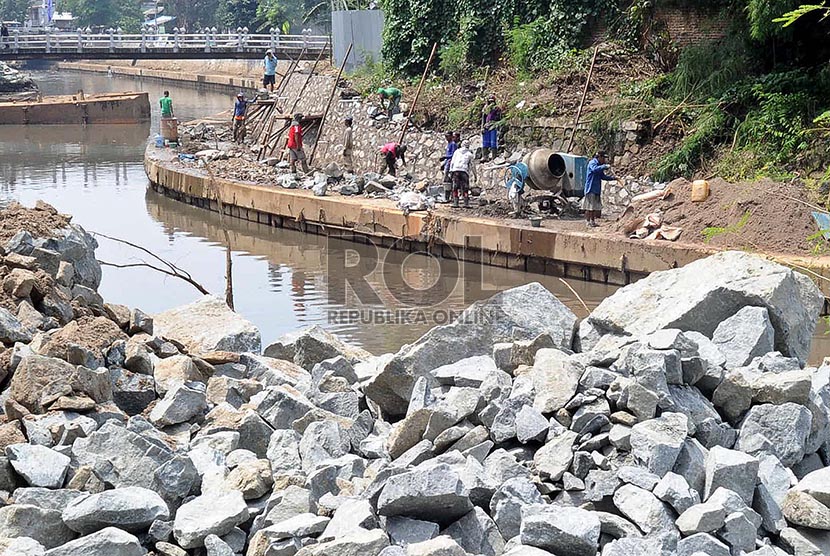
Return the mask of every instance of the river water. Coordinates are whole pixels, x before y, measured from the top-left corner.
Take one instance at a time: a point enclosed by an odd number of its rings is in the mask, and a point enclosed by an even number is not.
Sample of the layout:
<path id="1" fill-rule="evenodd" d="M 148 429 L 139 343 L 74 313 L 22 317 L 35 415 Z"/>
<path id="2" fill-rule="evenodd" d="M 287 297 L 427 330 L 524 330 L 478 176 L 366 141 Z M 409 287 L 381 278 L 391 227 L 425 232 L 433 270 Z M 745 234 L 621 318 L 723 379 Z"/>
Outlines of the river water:
<path id="1" fill-rule="evenodd" d="M 69 214 L 87 230 L 136 243 L 187 271 L 209 291 L 223 296 L 225 288 L 226 228 L 232 249 L 235 309 L 260 328 L 265 346 L 283 333 L 316 323 L 377 354 L 392 351 L 416 339 L 435 324 L 442 324 L 476 300 L 486 298 L 496 291 L 535 281 L 541 282 L 581 317 L 588 314 L 578 297 L 591 309 L 614 291 L 613 287 L 570 280 L 567 286 L 558 278 L 472 264 L 456 265 L 450 261 L 393 251 L 230 219 L 165 198 L 149 190 L 142 159 L 147 140 L 158 128 L 157 98 L 169 88 L 179 120 L 193 119 L 229 109 L 233 95 L 139 79 L 70 72 L 35 72 L 34 77 L 46 95 L 143 90 L 149 91 L 153 107 L 153 122 L 139 125 L 59 126 L 0 126 L 0 201 L 17 200 L 30 206 L 40 198 Z M 189 284 L 144 267 L 120 268 L 106 266 L 100 291 L 106 300 L 155 313 L 196 299 L 201 295 Z M 99 236 L 98 259 L 120 265 L 147 262 L 159 265 L 147 254 Z M 830 337 L 826 323 L 822 320 L 814 338 L 811 360 L 816 363 L 830 353 Z"/>
<path id="2" fill-rule="evenodd" d="M 15 127 L 0 125 L 0 200 L 18 200 L 30 206 L 40 198 L 69 214 L 87 230 L 137 243 L 185 270 L 209 291 L 223 296 L 225 285 L 225 225 L 232 248 L 235 309 L 260 327 L 265 345 L 288 331 L 316 323 L 375 353 L 394 351 L 417 338 L 436 323 L 441 324 L 474 301 L 506 288 L 539 280 L 580 316 L 587 314 L 575 295 L 557 278 L 471 264 L 461 266 L 445 260 L 387 250 L 229 219 L 220 224 L 219 216 L 166 198 L 148 190 L 142 160 L 148 137 L 158 128 L 156 99 L 168 88 L 180 121 L 217 113 L 232 106 L 232 95 L 136 79 L 69 72 L 36 72 L 34 77 L 46 95 L 141 90 L 149 91 L 153 104 L 152 124 L 128 125 Z M 189 284 L 147 268 L 105 268 L 100 293 L 109 301 L 156 312 L 194 300 L 201 295 Z M 159 263 L 146 254 L 99 236 L 98 259 L 113 264 Z M 568 281 L 590 308 L 614 291 L 611 287 L 575 281 Z"/>

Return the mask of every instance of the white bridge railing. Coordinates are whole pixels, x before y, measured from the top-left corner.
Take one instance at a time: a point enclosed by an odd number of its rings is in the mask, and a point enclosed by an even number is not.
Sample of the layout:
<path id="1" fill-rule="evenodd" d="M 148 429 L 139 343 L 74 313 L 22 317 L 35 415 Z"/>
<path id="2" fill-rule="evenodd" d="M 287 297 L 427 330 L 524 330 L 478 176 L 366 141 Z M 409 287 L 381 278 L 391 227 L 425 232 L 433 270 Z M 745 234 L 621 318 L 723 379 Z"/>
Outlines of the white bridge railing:
<path id="1" fill-rule="evenodd" d="M 194 33 L 186 33 L 175 27 L 172 32 L 159 34 L 153 31 L 143 31 L 139 34 L 124 34 L 118 29 L 110 29 L 103 33 L 92 33 L 79 29 L 75 32 L 46 32 L 42 34 L 29 34 L 14 30 L 10 36 L 5 38 L 5 49 L 0 51 L 0 58 L 4 54 L 90 54 L 111 54 L 123 51 L 137 53 L 160 51 L 189 53 L 202 52 L 206 53 L 263 52 L 267 49 L 286 51 L 308 51 L 317 52 L 328 47 L 329 36 L 311 35 L 308 31 L 300 35 L 281 35 L 277 29 L 271 29 L 269 34 L 251 34 L 247 28 L 238 28 L 236 32 L 220 33 L 214 28 Z"/>

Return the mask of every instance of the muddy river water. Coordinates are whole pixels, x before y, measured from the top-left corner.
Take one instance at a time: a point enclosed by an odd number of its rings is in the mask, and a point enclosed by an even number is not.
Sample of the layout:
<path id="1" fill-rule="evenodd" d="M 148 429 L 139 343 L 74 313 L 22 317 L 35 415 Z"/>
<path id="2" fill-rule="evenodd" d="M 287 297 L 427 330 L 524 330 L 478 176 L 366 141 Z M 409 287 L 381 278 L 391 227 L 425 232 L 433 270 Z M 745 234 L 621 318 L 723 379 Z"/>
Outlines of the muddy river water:
<path id="1" fill-rule="evenodd" d="M 265 345 L 281 334 L 316 323 L 377 354 L 395 350 L 418 337 L 434 325 L 444 323 L 472 302 L 503 289 L 539 280 L 581 317 L 587 313 L 571 287 L 590 309 L 615 290 L 611 287 L 576 281 L 561 282 L 558 278 L 471 264 L 459 264 L 426 256 L 392 251 L 230 219 L 220 222 L 218 215 L 165 198 L 149 190 L 141 159 L 148 139 L 158 128 L 156 99 L 168 88 L 180 121 L 220 112 L 232 106 L 232 95 L 146 80 L 69 72 L 35 72 L 35 78 L 45 94 L 72 94 L 82 89 L 87 93 L 148 90 L 153 104 L 153 122 L 141 125 L 20 127 L 0 125 L 0 201 L 17 200 L 29 206 L 40 198 L 69 214 L 87 230 L 137 243 L 185 270 L 210 291 L 220 295 L 225 291 L 226 227 L 232 253 L 235 304 L 237 311 L 260 327 Z M 191 285 L 144 267 L 120 268 L 106 266 L 100 291 L 106 300 L 156 312 L 194 300 L 201 296 Z M 101 237 L 97 256 L 103 261 L 120 265 L 154 261 L 144 253 Z M 823 325 L 815 336 L 813 360 L 818 360 L 830 350 Z"/>

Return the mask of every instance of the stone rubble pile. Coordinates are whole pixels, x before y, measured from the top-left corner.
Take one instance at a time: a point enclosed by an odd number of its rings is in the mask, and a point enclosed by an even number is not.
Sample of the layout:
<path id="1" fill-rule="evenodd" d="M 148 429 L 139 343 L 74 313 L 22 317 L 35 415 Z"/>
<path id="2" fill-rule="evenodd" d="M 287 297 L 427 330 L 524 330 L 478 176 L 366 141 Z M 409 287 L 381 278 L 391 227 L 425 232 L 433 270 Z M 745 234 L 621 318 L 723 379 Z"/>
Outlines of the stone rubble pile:
<path id="1" fill-rule="evenodd" d="M 105 303 L 95 291 L 101 274 L 92 257 L 95 242 L 74 226 L 63 239 L 40 240 L 21 233 L 5 246 L 2 270 L 5 299 L 0 314 L 6 387 L 2 394 L 0 546 L 6 555 L 99 556 L 647 556 L 816 556 L 830 552 L 830 365 L 804 367 L 823 297 L 809 278 L 747 253 L 727 252 L 646 278 L 609 297 L 583 322 L 549 292 L 535 282 L 472 304 L 455 323 L 436 328 L 394 354 L 374 356 L 314 326 L 282 337 L 262 350 L 259 331 L 213 297 L 151 317 L 138 310 Z"/>

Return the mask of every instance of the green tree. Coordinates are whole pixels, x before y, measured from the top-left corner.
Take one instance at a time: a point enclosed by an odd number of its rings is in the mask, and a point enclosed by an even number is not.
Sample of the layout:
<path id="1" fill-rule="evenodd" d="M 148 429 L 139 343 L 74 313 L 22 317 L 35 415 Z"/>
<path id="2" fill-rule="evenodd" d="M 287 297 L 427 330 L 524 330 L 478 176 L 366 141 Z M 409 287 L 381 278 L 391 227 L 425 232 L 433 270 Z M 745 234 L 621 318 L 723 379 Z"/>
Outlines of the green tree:
<path id="1" fill-rule="evenodd" d="M 167 0 L 165 4 L 168 8 L 163 14 L 177 17 L 175 24 L 177 26 L 184 26 L 190 31 L 194 31 L 217 25 L 216 14 L 219 2 L 219 0 Z"/>
<path id="2" fill-rule="evenodd" d="M 78 25 L 84 27 L 88 26 L 119 27 L 126 32 L 137 32 L 140 28 L 143 19 L 140 0 L 66 0 L 62 8 L 73 13 L 77 20 Z"/>
<path id="3" fill-rule="evenodd" d="M 219 0 L 216 12 L 216 19 L 218 27 L 235 29 L 239 27 L 246 27 L 253 31 L 257 29 L 257 10 L 258 4 L 257 0 Z"/>
<path id="4" fill-rule="evenodd" d="M 25 20 L 27 11 L 30 3 L 28 0 L 0 0 L 0 18 L 6 20 L 17 21 L 21 23 Z"/>

